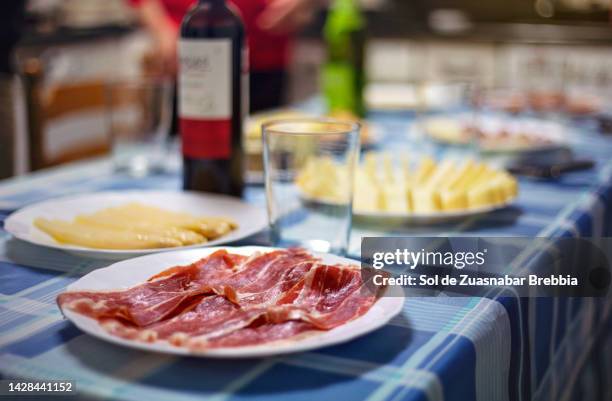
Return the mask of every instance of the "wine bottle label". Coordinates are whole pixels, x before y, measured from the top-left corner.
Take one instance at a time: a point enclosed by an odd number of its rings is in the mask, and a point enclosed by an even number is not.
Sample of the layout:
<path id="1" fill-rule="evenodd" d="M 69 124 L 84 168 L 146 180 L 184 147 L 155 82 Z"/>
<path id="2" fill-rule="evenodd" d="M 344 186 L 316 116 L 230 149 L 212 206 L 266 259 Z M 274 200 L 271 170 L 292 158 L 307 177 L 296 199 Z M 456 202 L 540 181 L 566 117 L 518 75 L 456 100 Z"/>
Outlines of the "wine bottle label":
<path id="1" fill-rule="evenodd" d="M 178 48 L 179 56 L 179 80 L 178 78 L 180 128 L 183 146 L 183 154 L 188 157 L 197 158 L 229 158 L 231 153 L 232 78 L 232 44 L 231 39 L 180 39 Z"/>

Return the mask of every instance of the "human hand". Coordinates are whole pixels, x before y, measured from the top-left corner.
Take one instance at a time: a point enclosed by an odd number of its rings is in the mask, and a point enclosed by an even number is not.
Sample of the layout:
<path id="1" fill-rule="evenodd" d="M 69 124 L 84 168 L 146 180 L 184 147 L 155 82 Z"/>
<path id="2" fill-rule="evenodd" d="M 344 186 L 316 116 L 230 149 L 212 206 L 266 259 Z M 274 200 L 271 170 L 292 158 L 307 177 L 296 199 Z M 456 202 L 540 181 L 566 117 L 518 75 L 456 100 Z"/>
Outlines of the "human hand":
<path id="1" fill-rule="evenodd" d="M 311 21 L 318 6 L 319 1 L 313 0 L 271 0 L 267 6 L 259 17 L 257 22 L 261 29 L 275 33 L 285 33 L 297 31 L 305 26 Z"/>
<path id="2" fill-rule="evenodd" d="M 177 71 L 177 51 L 178 29 L 169 18 L 168 14 L 159 0 L 139 0 L 138 14 L 140 18 L 141 22 L 150 34 L 154 41 L 154 47 L 149 55 L 146 56 L 146 67 L 150 73 L 175 76 Z"/>
<path id="3" fill-rule="evenodd" d="M 155 34 L 156 47 L 159 57 L 163 73 L 170 76 L 175 76 L 177 73 L 177 51 L 178 31 L 172 27 L 168 27 L 160 30 Z"/>

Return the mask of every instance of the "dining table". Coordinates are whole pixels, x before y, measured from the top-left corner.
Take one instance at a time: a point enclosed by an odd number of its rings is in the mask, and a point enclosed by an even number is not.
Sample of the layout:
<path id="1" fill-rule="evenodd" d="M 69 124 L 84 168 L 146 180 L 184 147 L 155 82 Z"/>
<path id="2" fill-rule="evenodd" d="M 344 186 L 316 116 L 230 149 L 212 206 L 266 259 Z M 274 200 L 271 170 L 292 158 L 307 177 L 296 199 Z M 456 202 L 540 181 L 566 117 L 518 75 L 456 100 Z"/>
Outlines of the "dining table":
<path id="1" fill-rule="evenodd" d="M 612 399 L 609 381 L 612 373 L 612 301 L 608 297 L 407 296 L 402 312 L 381 328 L 349 342 L 306 352 L 261 358 L 230 359 L 189 357 L 147 352 L 105 342 L 84 333 L 63 317 L 55 298 L 79 277 L 113 262 L 84 257 L 20 241 L 0 228 L 0 374 L 3 379 L 74 380 L 78 399 L 100 399 L 146 401 L 239 400 L 293 401 L 330 400 L 404 401 L 413 400 L 555 400 Z M 519 195 L 512 205 L 496 211 L 436 225 L 385 224 L 371 225 L 353 224 L 348 256 L 359 261 L 361 237 L 426 235 L 431 236 L 467 235 L 495 237 L 604 238 L 612 234 L 612 138 L 602 135 L 587 121 L 566 120 L 562 121 L 569 131 L 569 143 L 575 158 L 589 158 L 596 163 L 592 169 L 566 174 L 553 180 L 519 177 Z M 81 161 L 0 181 L 0 222 L 20 207 L 57 197 L 102 191 L 149 190 L 181 190 L 181 174 L 178 154 L 168 154 L 177 160 L 165 172 L 136 178 L 116 171 L 110 158 Z M 367 118 L 376 134 L 374 148 L 396 152 L 421 152 L 420 145 L 437 154 L 467 151 L 432 143 L 411 131 L 415 114 L 410 111 L 370 111 Z M 265 208 L 265 192 L 261 183 L 246 186 L 244 200 Z M 230 245 L 269 245 L 268 231 L 263 231 Z"/>

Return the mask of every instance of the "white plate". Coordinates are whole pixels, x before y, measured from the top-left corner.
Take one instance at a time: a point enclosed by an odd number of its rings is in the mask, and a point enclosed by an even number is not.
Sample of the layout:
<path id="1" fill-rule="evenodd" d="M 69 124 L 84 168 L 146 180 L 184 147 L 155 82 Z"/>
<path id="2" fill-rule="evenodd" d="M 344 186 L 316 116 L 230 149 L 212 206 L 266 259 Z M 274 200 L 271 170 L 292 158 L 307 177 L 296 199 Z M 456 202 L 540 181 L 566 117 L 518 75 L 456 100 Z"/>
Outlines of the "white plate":
<path id="1" fill-rule="evenodd" d="M 62 310 L 65 316 L 84 332 L 106 341 L 129 347 L 148 351 L 184 355 L 190 355 L 206 357 L 229 358 L 261 357 L 305 351 L 345 342 L 370 332 L 386 324 L 403 309 L 404 298 L 400 287 L 389 287 L 386 297 L 381 297 L 365 315 L 329 331 L 317 332 L 303 338 L 285 340 L 260 345 L 237 347 L 219 348 L 195 352 L 188 349 L 174 346 L 164 342 L 147 343 L 123 339 L 107 333 L 97 321 L 69 310 Z M 143 282 L 151 276 L 169 267 L 191 263 L 220 249 L 226 249 L 230 252 L 247 255 L 257 251 L 267 252 L 276 249 L 264 247 L 218 247 L 193 250 L 188 250 L 155 254 L 119 262 L 102 269 L 93 271 L 67 287 L 67 291 L 94 290 L 111 290 L 127 288 Z M 324 263 L 333 264 L 338 263 L 355 265 L 359 262 L 329 254 L 315 254 L 314 255 L 321 257 Z"/>
<path id="2" fill-rule="evenodd" d="M 353 215 L 356 221 L 368 222 L 369 221 L 385 222 L 417 225 L 438 224 L 451 222 L 488 213 L 510 206 L 514 202 L 514 198 L 508 201 L 500 204 L 483 206 L 482 207 L 453 211 L 444 211 L 432 213 L 420 213 L 416 214 L 400 213 L 378 212 L 364 212 L 354 211 Z"/>
<path id="3" fill-rule="evenodd" d="M 267 215 L 263 209 L 228 196 L 190 192 L 166 191 L 152 191 L 137 191 L 102 192 L 51 199 L 25 207 L 12 214 L 6 219 L 4 229 L 18 239 L 38 245 L 63 250 L 78 255 L 92 258 L 118 260 L 158 252 L 213 246 L 231 242 L 244 238 L 267 227 Z M 89 248 L 60 243 L 44 232 L 35 227 L 33 223 L 36 218 L 71 220 L 79 214 L 92 213 L 108 207 L 122 205 L 130 202 L 138 202 L 172 211 L 179 211 L 202 216 L 222 216 L 230 218 L 238 223 L 238 228 L 215 240 L 207 243 L 173 248 L 160 248 L 140 250 L 121 250 Z"/>
<path id="4" fill-rule="evenodd" d="M 459 220 L 488 213 L 505 208 L 511 205 L 515 202 L 516 198 L 512 198 L 503 203 L 455 211 L 445 211 L 426 213 L 399 213 L 379 211 L 373 212 L 368 212 L 353 210 L 353 218 L 354 222 L 371 223 L 400 224 L 417 225 L 440 224 Z M 307 196 L 302 193 L 301 196 L 304 201 L 315 207 L 318 205 L 323 206 L 333 206 L 333 203 Z"/>
<path id="5" fill-rule="evenodd" d="M 483 142 L 478 145 L 480 151 L 484 153 L 497 154 L 509 154 L 534 153 L 551 151 L 568 148 L 568 135 L 564 126 L 556 122 L 538 118 L 519 117 L 515 118 L 506 118 L 495 115 L 482 115 L 477 118 L 469 114 L 461 114 L 453 116 L 431 117 L 427 118 L 421 123 L 424 131 L 433 141 L 442 144 L 460 146 L 468 146 L 472 144 L 470 138 L 450 136 L 446 137 L 431 130 L 431 124 L 447 124 L 455 130 L 463 130 L 465 124 L 476 119 L 478 127 L 489 133 L 506 131 L 512 135 L 526 135 L 536 140 L 544 140 L 548 142 L 537 142 L 526 144 L 509 142 L 489 143 Z M 488 134 L 491 139 L 495 138 L 495 134 Z"/>

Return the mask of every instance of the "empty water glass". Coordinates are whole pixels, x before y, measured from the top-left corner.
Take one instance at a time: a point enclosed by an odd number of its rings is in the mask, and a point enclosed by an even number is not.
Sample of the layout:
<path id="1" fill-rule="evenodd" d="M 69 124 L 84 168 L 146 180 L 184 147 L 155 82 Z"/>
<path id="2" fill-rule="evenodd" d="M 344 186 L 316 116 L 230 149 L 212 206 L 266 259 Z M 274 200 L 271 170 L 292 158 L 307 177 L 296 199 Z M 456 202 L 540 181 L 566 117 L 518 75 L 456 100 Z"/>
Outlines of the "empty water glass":
<path id="1" fill-rule="evenodd" d="M 344 254 L 347 248 L 351 225 L 354 173 L 359 154 L 359 143 L 360 127 L 358 123 L 326 119 L 303 119 L 268 122 L 263 127 L 265 184 L 270 227 L 273 244 L 280 246 L 300 246 L 315 252 L 328 252 Z M 310 180 L 314 176 L 324 176 L 326 180 Z"/>

